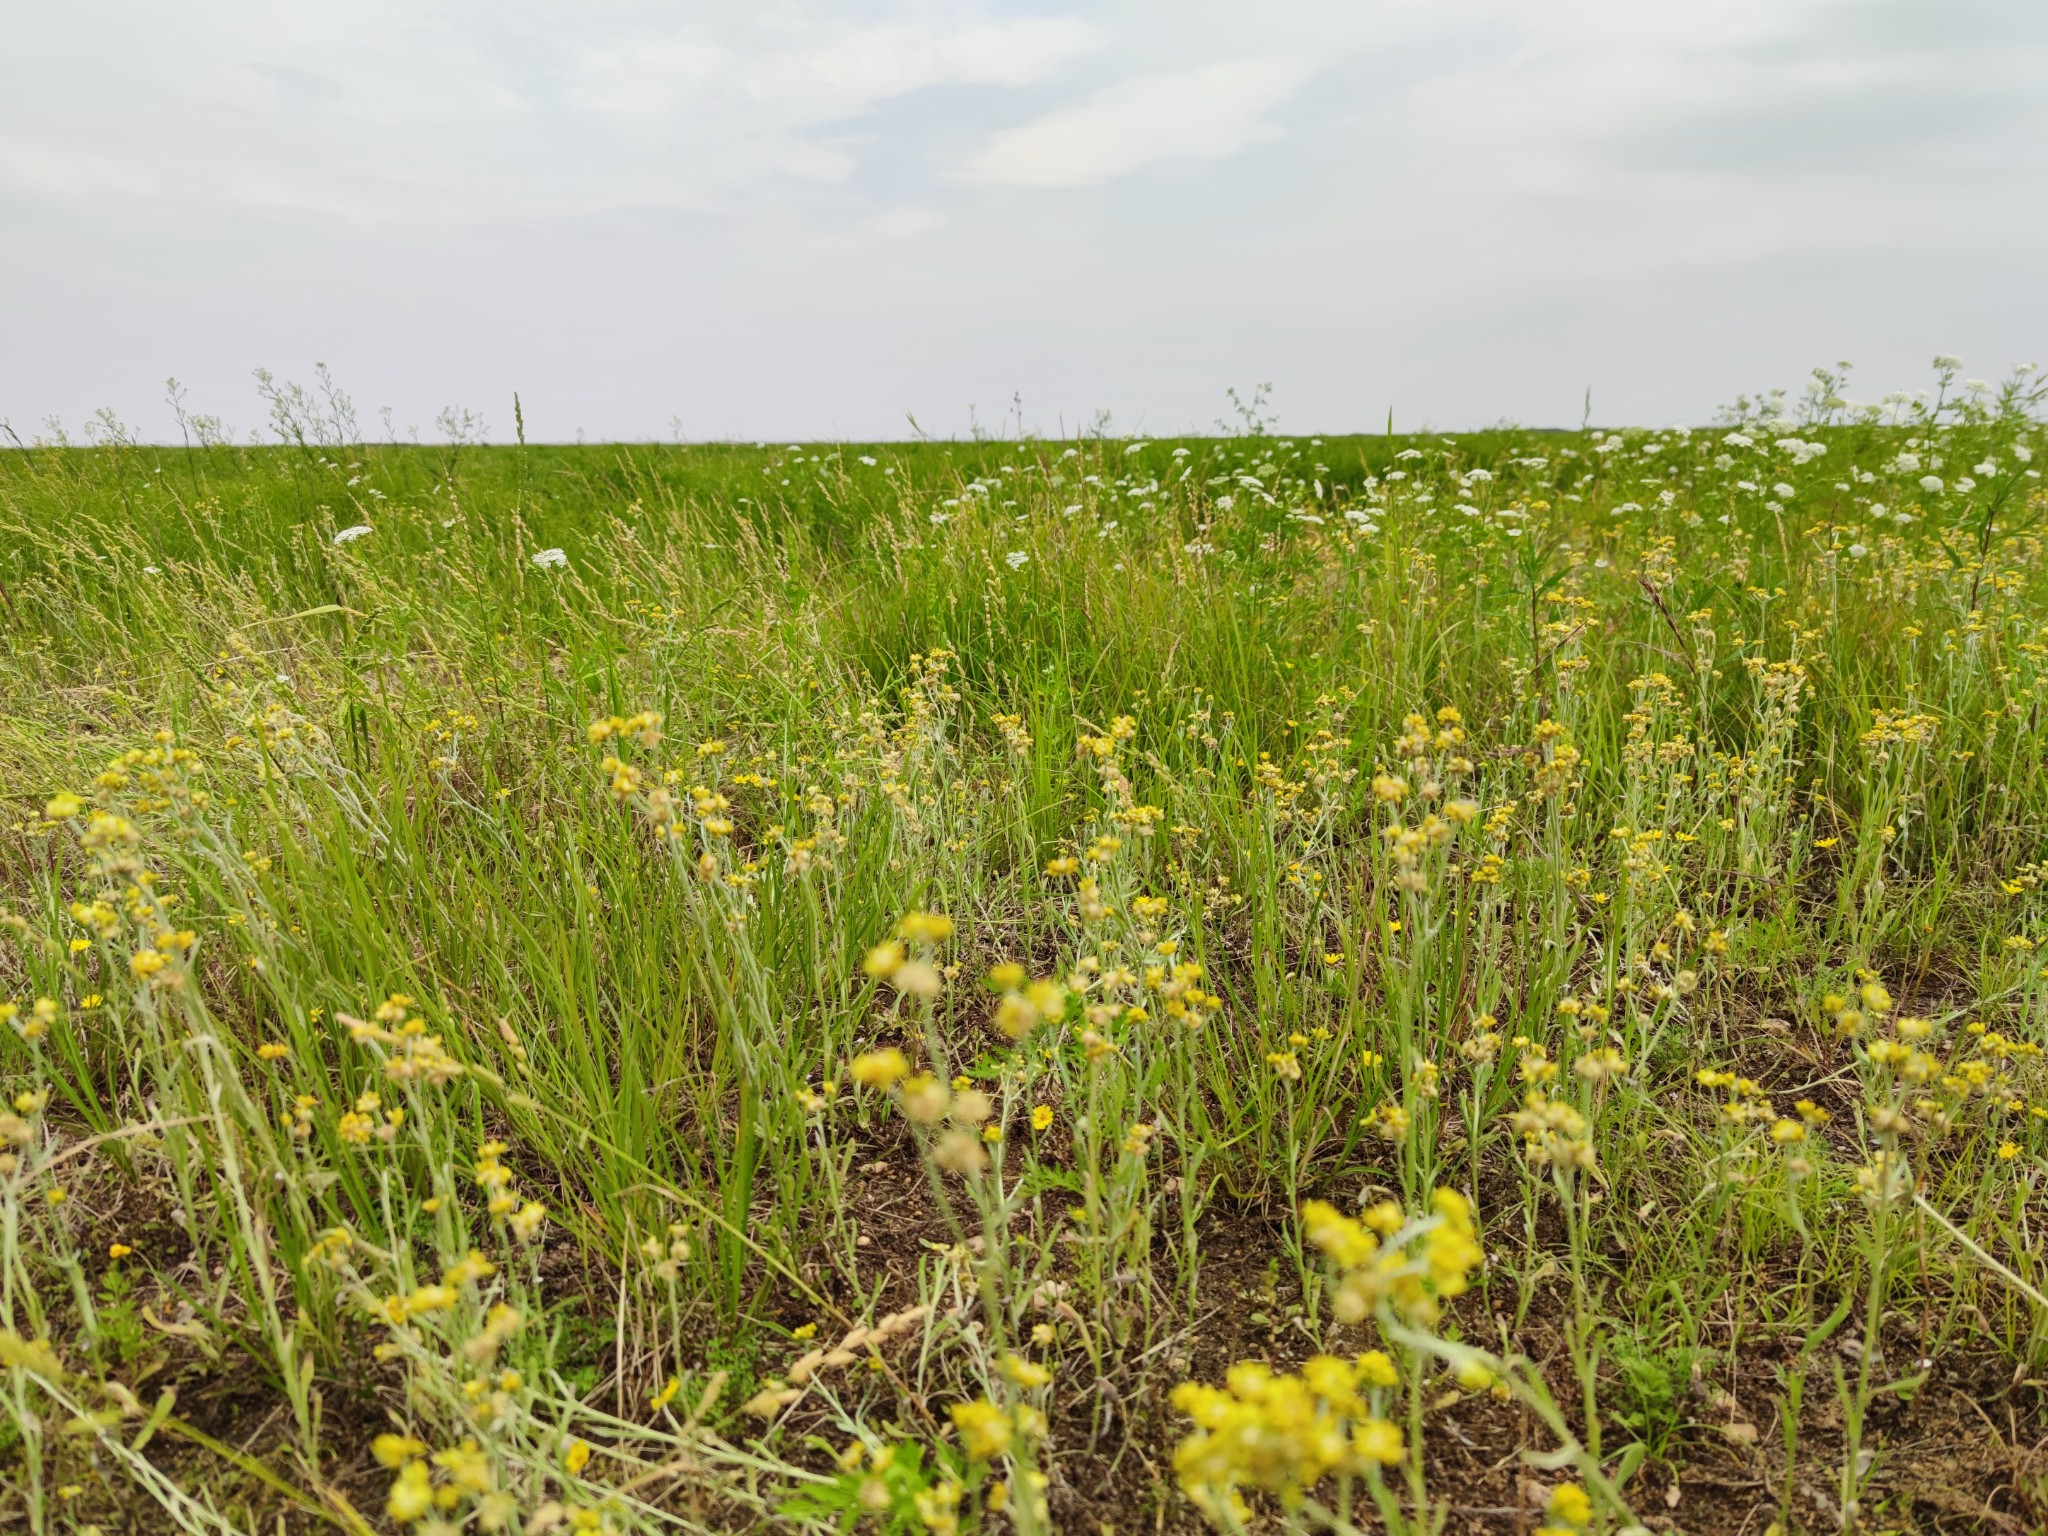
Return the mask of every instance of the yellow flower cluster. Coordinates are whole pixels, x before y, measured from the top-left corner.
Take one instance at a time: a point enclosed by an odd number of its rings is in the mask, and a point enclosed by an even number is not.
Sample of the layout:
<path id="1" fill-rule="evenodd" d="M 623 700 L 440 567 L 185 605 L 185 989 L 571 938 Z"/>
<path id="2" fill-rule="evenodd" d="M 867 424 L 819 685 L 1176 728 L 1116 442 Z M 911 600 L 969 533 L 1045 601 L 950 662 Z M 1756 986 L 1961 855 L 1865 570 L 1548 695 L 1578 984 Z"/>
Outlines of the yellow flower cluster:
<path id="1" fill-rule="evenodd" d="M 486 1193 L 488 1211 L 493 1218 L 505 1220 L 517 1238 L 524 1242 L 530 1242 L 537 1238 L 546 1217 L 546 1207 L 538 1201 L 528 1200 L 522 1203 L 511 1187 L 512 1176 L 499 1159 L 507 1149 L 504 1143 L 488 1139 L 480 1145 L 474 1172 L 475 1183 Z"/>
<path id="2" fill-rule="evenodd" d="M 439 1035 L 428 1034 L 424 1019 L 410 1012 L 415 1000 L 403 993 L 393 993 L 377 1006 L 370 1021 L 337 1012 L 336 1021 L 347 1028 L 353 1041 L 382 1048 L 384 1076 L 394 1082 L 420 1081 L 439 1088 L 461 1075 L 465 1068 L 446 1052 Z"/>
<path id="3" fill-rule="evenodd" d="M 871 948 L 862 962 L 865 973 L 900 992 L 915 996 L 935 997 L 944 985 L 940 970 L 928 960 L 914 955 L 913 950 L 929 950 L 946 941 L 953 934 L 953 922 L 945 915 L 911 911 L 900 920 L 893 938 Z"/>
<path id="4" fill-rule="evenodd" d="M 1229 1369 L 1223 1388 L 1185 1381 L 1172 1392 L 1171 1403 L 1197 1426 L 1176 1448 L 1173 1465 L 1182 1490 L 1216 1522 L 1237 1530 L 1250 1518 L 1241 1490 L 1252 1489 L 1274 1495 L 1291 1508 L 1330 1475 L 1361 1475 L 1398 1462 L 1406 1452 L 1401 1430 L 1381 1413 L 1385 1392 L 1399 1380 L 1391 1361 L 1377 1351 L 1349 1360 L 1321 1355 L 1306 1361 L 1299 1375 L 1278 1373 L 1258 1362 L 1242 1362 Z"/>
<path id="5" fill-rule="evenodd" d="M 1565 1101 L 1552 1099 L 1540 1090 L 1532 1090 L 1526 1097 L 1522 1108 L 1509 1115 L 1511 1127 L 1522 1139 L 1524 1153 L 1532 1163 L 1589 1171 L 1595 1167 L 1596 1156 L 1585 1117 Z"/>
<path id="6" fill-rule="evenodd" d="M 476 1525 L 483 1530 L 505 1530 L 517 1511 L 517 1501 L 496 1488 L 497 1476 L 490 1459 L 474 1440 L 429 1455 L 426 1445 L 413 1437 L 387 1433 L 377 1437 L 371 1449 L 379 1463 L 397 1472 L 387 1496 L 387 1514 L 397 1525 L 410 1525 L 436 1513 L 448 1515 L 473 1502 Z"/>
<path id="7" fill-rule="evenodd" d="M 1000 994 L 993 1020 L 997 1028 L 1009 1039 L 1021 1040 L 1045 1021 L 1060 1019 L 1066 1010 L 1067 990 L 1058 980 L 1049 978 L 1029 980 L 1023 966 L 1010 962 L 996 966 L 989 974 L 989 985 Z"/>
<path id="8" fill-rule="evenodd" d="M 1409 1221 L 1399 1205 L 1389 1200 L 1373 1207 L 1361 1218 L 1349 1217 L 1328 1202 L 1308 1201 L 1302 1208 L 1302 1233 L 1308 1243 L 1324 1254 L 1339 1273 L 1331 1311 L 1342 1322 L 1358 1323 L 1386 1302 L 1403 1318 L 1423 1326 L 1435 1326 L 1443 1302 L 1462 1294 L 1484 1257 L 1469 1200 L 1454 1189 L 1440 1188 L 1432 1195 L 1433 1216 Z"/>

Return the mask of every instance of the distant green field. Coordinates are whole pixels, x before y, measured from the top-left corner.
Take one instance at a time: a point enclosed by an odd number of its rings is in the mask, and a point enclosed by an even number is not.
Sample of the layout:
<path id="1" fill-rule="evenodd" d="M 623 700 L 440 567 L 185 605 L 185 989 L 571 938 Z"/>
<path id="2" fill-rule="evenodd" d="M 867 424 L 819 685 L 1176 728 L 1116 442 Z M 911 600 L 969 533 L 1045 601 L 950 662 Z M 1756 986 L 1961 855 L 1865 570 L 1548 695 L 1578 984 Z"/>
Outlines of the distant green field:
<path id="1" fill-rule="evenodd" d="M 406 446 L 355 442 L 347 417 L 285 412 L 278 447 L 36 446 L 0 454 L 0 1001 L 1 1525 L 43 1532 L 973 1530 L 2032 1529 L 2048 1518 L 2048 1281 L 2037 1192 L 2047 1165 L 2048 585 L 2035 379 L 1972 392 L 1945 375 L 1938 399 L 1741 410 L 1710 430 L 775 446 Z"/>

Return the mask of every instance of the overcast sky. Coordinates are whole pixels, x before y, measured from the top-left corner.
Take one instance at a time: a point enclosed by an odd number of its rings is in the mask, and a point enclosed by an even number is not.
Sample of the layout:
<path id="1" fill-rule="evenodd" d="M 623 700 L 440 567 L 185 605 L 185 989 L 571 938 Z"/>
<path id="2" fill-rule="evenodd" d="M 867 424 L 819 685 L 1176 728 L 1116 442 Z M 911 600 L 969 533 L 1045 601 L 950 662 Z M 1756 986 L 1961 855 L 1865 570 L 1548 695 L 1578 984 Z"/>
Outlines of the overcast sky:
<path id="1" fill-rule="evenodd" d="M 0 0 L 0 413 L 26 438 L 54 415 L 74 431 L 101 405 L 150 437 L 174 436 L 164 377 L 244 435 L 264 422 L 250 370 L 303 380 L 324 360 L 371 424 L 383 406 L 428 437 L 443 405 L 471 407 L 506 439 L 517 389 L 532 438 L 869 437 L 990 427 L 1069 431 L 1109 410 L 1115 431 L 1164 433 L 1205 427 L 1263 380 L 1284 431 L 1491 424 L 1577 425 L 1589 386 L 1595 423 L 1702 421 L 1736 392 L 1799 382 L 1813 363 L 1854 360 L 1853 395 L 1923 384 L 1936 351 L 1989 378 L 2048 351 L 2048 0 L 1107 0 L 1103 3 L 544 0 L 181 0 Z"/>

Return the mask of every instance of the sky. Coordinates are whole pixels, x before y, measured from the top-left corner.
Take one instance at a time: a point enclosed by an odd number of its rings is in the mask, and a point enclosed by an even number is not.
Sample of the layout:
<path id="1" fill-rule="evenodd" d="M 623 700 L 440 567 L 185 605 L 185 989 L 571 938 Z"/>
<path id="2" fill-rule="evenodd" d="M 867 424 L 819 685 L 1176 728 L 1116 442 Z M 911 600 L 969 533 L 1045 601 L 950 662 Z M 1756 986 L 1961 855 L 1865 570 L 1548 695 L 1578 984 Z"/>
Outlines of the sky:
<path id="1" fill-rule="evenodd" d="M 1936 352 L 1989 379 L 2048 355 L 2048 8 L 2044 0 L 1113 0 L 1088 5 L 804 0 L 335 0 L 304 6 L 265 0 L 0 0 L 0 419 L 25 440 L 108 410 L 137 437 L 177 440 L 165 379 L 243 438 L 267 425 L 252 371 L 308 382 L 324 362 L 368 428 L 434 440 L 443 408 L 465 408 L 507 441 L 517 391 L 530 440 L 863 439 L 1084 430 L 1163 434 L 1210 429 L 1263 382 L 1282 432 L 1566 425 L 1602 425 L 1703 423 L 1738 393 L 1801 384 L 1812 365 L 1853 362 L 1852 397 L 1926 385 Z"/>

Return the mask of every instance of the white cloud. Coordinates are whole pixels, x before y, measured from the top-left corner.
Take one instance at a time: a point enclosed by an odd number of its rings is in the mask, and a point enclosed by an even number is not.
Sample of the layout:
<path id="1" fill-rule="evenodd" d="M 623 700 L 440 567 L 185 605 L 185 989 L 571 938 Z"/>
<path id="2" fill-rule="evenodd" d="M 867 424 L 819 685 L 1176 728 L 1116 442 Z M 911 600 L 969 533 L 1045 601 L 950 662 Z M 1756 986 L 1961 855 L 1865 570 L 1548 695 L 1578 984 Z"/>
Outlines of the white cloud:
<path id="1" fill-rule="evenodd" d="M 1072 18 L 1034 17 L 953 27 L 903 22 L 849 28 L 805 27 L 763 50 L 717 40 L 700 30 L 648 35 L 584 50 L 568 91 L 572 102 L 594 112 L 643 117 L 702 116 L 714 110 L 767 109 L 789 122 L 824 123 L 859 115 L 886 101 L 946 83 L 1017 87 L 1040 80 L 1059 65 L 1104 45 L 1106 35 L 1090 24 Z"/>
<path id="2" fill-rule="evenodd" d="M 876 240 L 889 242 L 910 240 L 938 229 L 944 222 L 943 216 L 933 208 L 918 206 L 901 206 L 884 210 L 870 217 L 864 224 L 864 230 Z"/>
<path id="3" fill-rule="evenodd" d="M 1279 138 L 1280 130 L 1265 119 L 1268 113 L 1287 99 L 1312 71 L 1295 58 L 1273 57 L 1226 62 L 1180 72 L 1136 76 L 1102 91 L 1079 105 L 1059 109 L 1030 123 L 998 133 L 966 169 L 969 178 L 986 183 L 1041 188 L 1065 188 L 1095 184 L 1171 159 L 1222 160 L 1249 146 Z"/>

